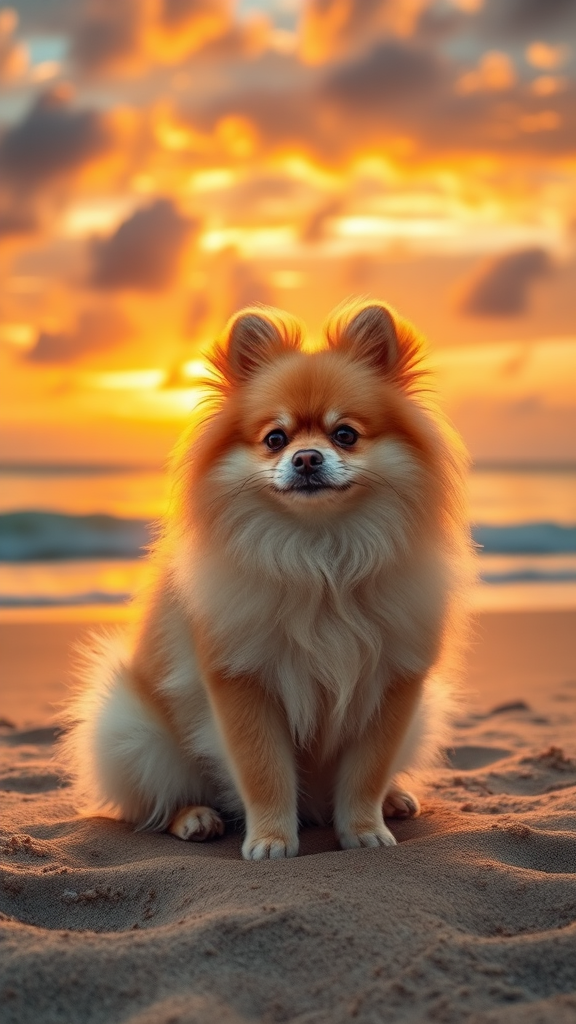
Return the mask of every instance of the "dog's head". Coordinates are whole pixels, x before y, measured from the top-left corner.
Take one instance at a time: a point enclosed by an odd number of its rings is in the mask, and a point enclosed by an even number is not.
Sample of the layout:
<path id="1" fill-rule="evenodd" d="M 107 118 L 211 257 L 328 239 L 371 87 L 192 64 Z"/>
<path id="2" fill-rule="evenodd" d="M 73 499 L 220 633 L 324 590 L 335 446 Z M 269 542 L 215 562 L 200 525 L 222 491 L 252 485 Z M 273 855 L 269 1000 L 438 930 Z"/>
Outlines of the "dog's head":
<path id="1" fill-rule="evenodd" d="M 339 307 L 327 323 L 324 348 L 306 352 L 298 322 L 283 312 L 263 307 L 244 309 L 231 320 L 212 358 L 217 374 L 215 412 L 188 435 L 180 455 L 181 503 L 183 525 L 225 545 L 231 540 L 244 557 L 258 548 L 295 553 L 294 544 L 309 552 L 322 538 L 330 557 L 353 562 L 364 548 L 393 557 L 410 548 L 416 536 L 428 536 L 448 523 L 456 504 L 461 466 L 458 445 L 448 439 L 439 417 L 426 402 L 421 340 L 415 329 L 381 302 L 360 302 Z"/>
<path id="2" fill-rule="evenodd" d="M 423 451 L 422 427 L 416 408 L 407 396 L 417 388 L 422 375 L 419 366 L 422 345 L 416 332 L 381 303 L 359 303 L 340 308 L 327 324 L 325 349 L 313 352 L 302 351 L 300 326 L 290 317 L 275 310 L 255 308 L 242 311 L 233 318 L 213 359 L 221 379 L 222 407 L 205 434 L 206 449 L 201 459 L 203 477 L 228 485 L 229 498 L 258 493 L 261 501 L 274 503 L 299 516 L 331 515 L 362 502 L 373 493 L 395 487 L 396 463 L 401 456 L 406 471 L 407 456 Z"/>

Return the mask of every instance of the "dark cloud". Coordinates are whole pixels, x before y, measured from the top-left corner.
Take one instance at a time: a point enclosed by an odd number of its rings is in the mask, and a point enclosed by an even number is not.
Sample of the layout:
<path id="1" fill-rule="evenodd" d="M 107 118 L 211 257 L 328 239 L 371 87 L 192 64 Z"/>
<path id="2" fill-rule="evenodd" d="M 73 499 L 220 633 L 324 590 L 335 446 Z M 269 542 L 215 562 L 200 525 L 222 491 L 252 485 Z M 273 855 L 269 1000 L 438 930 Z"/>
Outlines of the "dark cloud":
<path id="1" fill-rule="evenodd" d="M 136 0 L 94 0 L 86 4 L 72 39 L 71 55 L 76 64 L 89 72 L 102 71 L 113 68 L 129 59 L 138 48 L 141 19 L 139 9 L 144 6 Z"/>
<path id="2" fill-rule="evenodd" d="M 337 216 L 341 213 L 344 206 L 343 199 L 339 197 L 332 199 L 318 207 L 305 221 L 302 227 L 300 234 L 301 241 L 305 243 L 312 244 L 323 240 L 326 236 L 329 223 L 331 219 Z"/>
<path id="3" fill-rule="evenodd" d="M 54 33 L 69 30 L 79 6 L 79 0 L 18 0 L 14 5 L 18 10 L 19 21 L 23 32 L 35 34 L 45 32 Z"/>
<path id="4" fill-rule="evenodd" d="M 41 331 L 34 345 L 24 356 L 29 361 L 40 363 L 61 363 L 74 361 L 86 355 L 116 347 L 129 340 L 133 336 L 134 331 L 131 323 L 122 311 L 114 308 L 94 308 L 83 312 L 80 316 L 76 329 L 70 333 Z"/>
<path id="5" fill-rule="evenodd" d="M 32 212 L 20 207 L 14 207 L 10 209 L 0 209 L 0 242 L 4 239 L 16 238 L 33 234 L 38 230 L 40 226 L 37 218 Z"/>
<path id="6" fill-rule="evenodd" d="M 485 0 L 477 11 L 466 11 L 440 4 L 430 3 L 421 10 L 413 34 L 415 39 L 428 42 L 440 42 L 455 36 L 467 37 L 477 53 L 483 43 L 500 48 L 538 39 L 561 42 L 569 38 L 576 29 L 576 4 L 572 0 Z"/>
<path id="7" fill-rule="evenodd" d="M 482 88 L 468 93 L 459 91 L 456 86 L 467 66 L 442 55 L 438 48 L 415 45 L 410 41 L 383 42 L 361 58 L 330 67 L 317 94 L 332 116 L 333 131 L 353 150 L 365 144 L 381 146 L 385 151 L 388 136 L 410 136 L 416 153 L 442 153 L 481 152 L 486 148 L 500 153 L 572 153 L 576 128 L 576 88 L 573 82 L 552 98 L 533 96 L 522 82 L 512 83 L 504 89 Z M 318 130 L 316 137 L 321 143 L 326 134 Z M 318 113 L 318 104 L 312 101 L 309 106 Z M 324 114 L 324 124 L 330 123 Z"/>
<path id="8" fill-rule="evenodd" d="M 569 39 L 576 29 L 576 5 L 573 0 L 516 0 L 487 0 L 479 12 L 477 24 L 483 34 L 501 42 L 522 39 L 529 40 L 541 37 L 547 41 L 563 41 Z"/>
<path id="9" fill-rule="evenodd" d="M 468 315 L 487 317 L 510 317 L 520 315 L 527 311 L 531 284 L 535 281 L 551 273 L 553 265 L 546 250 L 538 247 L 534 247 L 498 257 L 482 265 L 479 270 L 465 288 L 460 304 L 460 311 Z"/>
<path id="10" fill-rule="evenodd" d="M 421 43 L 431 43 L 438 44 L 452 37 L 469 26 L 469 14 L 454 7 L 439 7 L 433 4 L 426 7 L 420 12 L 414 33 L 414 37 Z"/>
<path id="11" fill-rule="evenodd" d="M 194 21 L 204 18 L 220 19 L 227 6 L 222 0 L 162 0 L 161 9 L 161 20 L 163 24 L 176 28 Z"/>
<path id="12" fill-rule="evenodd" d="M 422 100 L 426 90 L 437 87 L 444 78 L 443 68 L 439 59 L 432 51 L 396 41 L 387 41 L 381 43 L 361 58 L 342 65 L 333 69 L 325 81 L 324 92 L 328 98 L 337 100 L 341 105 L 355 108 L 360 114 L 363 110 L 384 112 L 386 103 L 398 107 L 415 96 Z"/>
<path id="13" fill-rule="evenodd" d="M 112 146 L 111 135 L 103 116 L 92 110 L 76 110 L 71 106 L 69 94 L 65 91 L 55 89 L 43 93 L 22 120 L 6 130 L 0 141 L 0 175 L 15 192 L 24 192 L 66 177 L 106 153 Z"/>
<path id="14" fill-rule="evenodd" d="M 189 238 L 198 228 L 198 223 L 180 214 L 170 199 L 159 199 L 150 205 L 138 210 L 118 227 L 108 239 L 94 242 L 94 266 L 92 283 L 100 288 L 111 288 L 162 289 L 173 283 L 177 273 L 179 259 Z"/>

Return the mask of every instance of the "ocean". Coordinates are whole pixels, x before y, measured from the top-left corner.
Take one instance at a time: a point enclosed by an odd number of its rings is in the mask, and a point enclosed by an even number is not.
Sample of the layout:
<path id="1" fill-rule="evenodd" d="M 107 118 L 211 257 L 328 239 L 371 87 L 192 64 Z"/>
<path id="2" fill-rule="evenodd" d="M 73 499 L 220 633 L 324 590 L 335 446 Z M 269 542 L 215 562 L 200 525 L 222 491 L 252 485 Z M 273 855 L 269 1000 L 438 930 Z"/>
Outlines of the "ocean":
<path id="1" fill-rule="evenodd" d="M 140 584 L 144 570 L 143 550 L 150 536 L 150 525 L 161 516 L 169 497 L 165 472 L 154 468 L 105 466 L 0 465 L 0 610 L 56 608 L 123 608 Z M 480 580 L 473 601 L 479 609 L 576 608 L 576 466 L 477 465 L 470 476 L 470 500 L 473 537 L 479 546 Z"/>

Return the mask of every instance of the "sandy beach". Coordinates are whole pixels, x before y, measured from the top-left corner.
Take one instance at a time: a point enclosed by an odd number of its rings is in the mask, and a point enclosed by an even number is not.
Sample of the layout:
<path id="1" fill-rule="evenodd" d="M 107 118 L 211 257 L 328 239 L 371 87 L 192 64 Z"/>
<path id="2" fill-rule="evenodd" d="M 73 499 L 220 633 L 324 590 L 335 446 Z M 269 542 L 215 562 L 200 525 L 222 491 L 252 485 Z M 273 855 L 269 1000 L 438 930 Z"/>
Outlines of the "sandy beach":
<path id="1" fill-rule="evenodd" d="M 186 844 L 167 835 L 135 834 L 127 824 L 100 819 L 78 819 L 51 762 L 58 719 L 53 706 L 65 696 L 71 645 L 90 627 L 90 623 L 43 620 L 0 623 L 1 699 L 2 878 L 0 896 L 2 948 L 0 994 L 4 1024 L 120 1024 L 184 1024 L 262 1022 L 458 1022 L 573 1022 L 576 1016 L 576 647 L 573 611 L 484 613 L 478 617 L 465 683 L 465 700 L 454 727 L 446 763 L 432 773 L 423 789 L 423 815 L 415 821 L 389 823 L 400 844 L 395 848 L 341 852 L 330 829 L 305 829 L 299 858 L 284 862 L 243 863 L 238 832 L 206 845 Z"/>

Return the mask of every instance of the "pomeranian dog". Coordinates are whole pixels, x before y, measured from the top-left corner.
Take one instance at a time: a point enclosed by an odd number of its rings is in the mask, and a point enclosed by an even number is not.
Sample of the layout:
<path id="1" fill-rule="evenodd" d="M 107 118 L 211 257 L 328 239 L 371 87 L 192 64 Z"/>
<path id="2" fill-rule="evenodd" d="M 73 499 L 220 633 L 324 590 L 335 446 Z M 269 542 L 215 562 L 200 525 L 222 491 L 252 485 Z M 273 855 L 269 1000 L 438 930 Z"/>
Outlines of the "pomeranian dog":
<path id="1" fill-rule="evenodd" d="M 142 595 L 135 630 L 125 650 L 117 639 L 101 640 L 88 659 L 81 691 L 72 703 L 63 756 L 88 809 L 198 842 L 223 833 L 225 815 L 245 819 L 244 859 L 294 857 L 298 852 L 298 822 L 332 822 L 341 848 L 387 846 L 396 842 L 383 817 L 418 815 L 419 800 L 401 786 L 398 775 L 428 762 L 442 740 L 441 719 L 446 701 L 437 670 L 453 650 L 460 628 L 455 618 L 470 578 L 470 542 L 463 494 L 466 460 L 462 445 L 435 409 L 423 369 L 421 339 L 413 327 L 381 302 L 355 302 L 338 308 L 327 323 L 324 349 L 303 351 L 300 325 L 286 313 L 266 307 L 244 309 L 231 320 L 212 358 L 214 408 L 186 435 L 175 457 L 173 502 L 150 556 L 150 580 Z"/>

